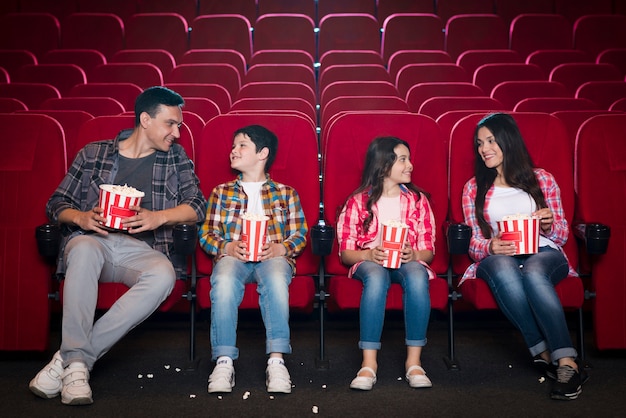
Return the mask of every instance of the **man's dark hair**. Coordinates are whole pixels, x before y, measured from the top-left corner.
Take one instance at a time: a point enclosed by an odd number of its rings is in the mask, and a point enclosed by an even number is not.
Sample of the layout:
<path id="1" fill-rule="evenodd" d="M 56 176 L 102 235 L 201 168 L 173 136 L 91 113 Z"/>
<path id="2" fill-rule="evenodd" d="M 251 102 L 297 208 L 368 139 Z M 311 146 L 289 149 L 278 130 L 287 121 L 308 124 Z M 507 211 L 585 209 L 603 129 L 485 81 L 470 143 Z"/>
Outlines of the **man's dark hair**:
<path id="1" fill-rule="evenodd" d="M 162 86 L 154 86 L 143 91 L 136 99 L 134 108 L 135 114 L 135 126 L 139 126 L 140 122 L 140 115 L 144 112 L 148 113 L 152 119 L 154 118 L 158 112 L 161 105 L 168 106 L 177 106 L 182 108 L 184 104 L 184 99 L 177 93 L 172 90 Z"/>
<path id="2" fill-rule="evenodd" d="M 278 141 L 277 137 L 273 132 L 262 126 L 258 125 L 251 125 L 239 129 L 234 133 L 233 138 L 240 134 L 244 134 L 250 138 L 255 145 L 257 154 L 264 148 L 267 148 L 269 152 L 265 165 L 265 172 L 268 172 L 275 159 L 278 146 Z"/>

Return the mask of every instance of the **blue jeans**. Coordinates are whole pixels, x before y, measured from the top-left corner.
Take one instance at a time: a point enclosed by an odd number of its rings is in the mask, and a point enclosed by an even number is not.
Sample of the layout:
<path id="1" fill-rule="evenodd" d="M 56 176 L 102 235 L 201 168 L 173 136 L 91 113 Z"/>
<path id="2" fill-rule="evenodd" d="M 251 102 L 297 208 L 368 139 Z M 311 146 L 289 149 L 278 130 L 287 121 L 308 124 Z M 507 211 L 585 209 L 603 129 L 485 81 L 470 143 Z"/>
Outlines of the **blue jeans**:
<path id="1" fill-rule="evenodd" d="M 246 283 L 257 283 L 257 291 L 259 295 L 259 304 L 266 331 L 266 353 L 291 353 L 289 321 L 289 285 L 291 281 L 293 272 L 291 266 L 284 257 L 277 257 L 261 262 L 243 262 L 233 257 L 225 256 L 215 264 L 211 278 L 211 321 L 210 334 L 212 349 L 212 359 L 216 360 L 219 356 L 227 356 L 236 360 L 240 354 L 236 345 L 236 335 L 238 316 L 238 309 L 243 297 Z"/>
<path id="2" fill-rule="evenodd" d="M 405 342 L 407 346 L 426 346 L 426 332 L 429 320 L 430 310 L 429 280 L 426 268 L 418 262 L 403 263 L 399 269 L 390 269 L 373 262 L 365 261 L 359 265 L 353 276 L 364 284 L 360 305 L 360 335 L 359 348 L 379 350 L 385 313 L 387 293 L 391 283 L 399 283 L 403 290 L 403 299 L 405 330 Z"/>
<path id="3" fill-rule="evenodd" d="M 515 257 L 499 255 L 491 255 L 480 262 L 476 275 L 487 282 L 500 308 L 508 319 L 520 330 L 532 356 L 549 350 L 553 362 L 565 357 L 577 358 L 577 353 L 572 344 L 563 309 L 554 287 L 558 283 L 568 275 L 568 264 L 562 253 L 550 247 L 541 247 L 539 253 L 526 257 Z"/>

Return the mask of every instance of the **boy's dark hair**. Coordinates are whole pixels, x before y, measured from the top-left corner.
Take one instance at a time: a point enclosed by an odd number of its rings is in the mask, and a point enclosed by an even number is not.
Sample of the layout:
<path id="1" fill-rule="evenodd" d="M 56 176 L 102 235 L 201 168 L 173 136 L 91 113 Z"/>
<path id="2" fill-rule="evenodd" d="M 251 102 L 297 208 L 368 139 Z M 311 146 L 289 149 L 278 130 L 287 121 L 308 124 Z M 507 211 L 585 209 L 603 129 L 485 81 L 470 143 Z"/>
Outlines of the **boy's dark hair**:
<path id="1" fill-rule="evenodd" d="M 184 99 L 177 93 L 172 90 L 162 86 L 156 86 L 145 89 L 136 99 L 134 108 L 135 114 L 135 126 L 139 126 L 140 122 L 140 115 L 144 112 L 148 113 L 151 118 L 154 118 L 158 112 L 161 105 L 168 106 L 175 106 L 182 107 L 184 104 Z"/>
<path id="2" fill-rule="evenodd" d="M 264 172 L 268 172 L 275 159 L 278 147 L 278 140 L 276 135 L 271 131 L 260 125 L 250 125 L 239 129 L 234 133 L 233 138 L 240 134 L 244 134 L 249 137 L 251 141 L 255 144 L 256 152 L 259 153 L 264 148 L 268 148 L 268 156 L 265 165 Z"/>

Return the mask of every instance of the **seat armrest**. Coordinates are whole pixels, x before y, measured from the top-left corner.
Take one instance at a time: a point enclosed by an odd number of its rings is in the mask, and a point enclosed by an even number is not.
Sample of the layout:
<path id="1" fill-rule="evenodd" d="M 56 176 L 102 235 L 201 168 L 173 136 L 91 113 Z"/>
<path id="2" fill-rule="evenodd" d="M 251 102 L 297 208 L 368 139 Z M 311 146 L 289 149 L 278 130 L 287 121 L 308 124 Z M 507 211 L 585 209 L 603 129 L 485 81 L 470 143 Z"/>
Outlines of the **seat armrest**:
<path id="1" fill-rule="evenodd" d="M 197 236 L 198 228 L 196 224 L 176 224 L 173 229 L 173 234 L 174 246 L 176 253 L 187 256 L 191 255 L 195 251 L 197 240 Z"/>
<path id="2" fill-rule="evenodd" d="M 610 227 L 607 225 L 599 223 L 580 223 L 575 225 L 574 226 L 573 231 L 575 236 L 585 245 L 587 253 L 593 255 L 605 254 L 607 249 L 610 236 Z"/>
<path id="3" fill-rule="evenodd" d="M 59 251 L 61 238 L 60 229 L 58 225 L 49 223 L 37 226 L 35 232 L 35 236 L 37 243 L 38 253 L 45 259 L 47 263 L 54 265 L 57 259 Z"/>
<path id="4" fill-rule="evenodd" d="M 460 255 L 468 253 L 472 230 L 468 225 L 461 223 L 451 223 L 447 225 L 446 232 L 449 253 L 453 255 Z"/>
<path id="5" fill-rule="evenodd" d="M 335 230 L 332 226 L 326 225 L 322 220 L 311 228 L 310 235 L 312 243 L 312 253 L 318 256 L 327 256 L 331 253 L 335 236 Z"/>

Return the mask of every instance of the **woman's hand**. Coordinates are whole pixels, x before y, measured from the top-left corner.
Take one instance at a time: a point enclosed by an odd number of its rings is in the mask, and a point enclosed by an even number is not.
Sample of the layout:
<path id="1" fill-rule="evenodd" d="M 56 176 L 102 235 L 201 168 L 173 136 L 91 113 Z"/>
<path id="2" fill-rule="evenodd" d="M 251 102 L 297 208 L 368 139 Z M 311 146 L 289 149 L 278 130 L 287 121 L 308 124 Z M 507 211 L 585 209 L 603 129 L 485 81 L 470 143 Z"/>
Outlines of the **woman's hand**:
<path id="1" fill-rule="evenodd" d="M 532 215 L 540 218 L 540 225 L 541 229 L 544 233 L 548 233 L 551 231 L 553 222 L 554 222 L 554 217 L 552 211 L 548 208 L 544 208 L 532 213 Z"/>
<path id="2" fill-rule="evenodd" d="M 507 241 L 501 239 L 501 232 L 496 237 L 492 238 L 490 242 L 489 247 L 490 254 L 495 255 L 515 255 L 516 251 L 515 241 Z"/>
<path id="3" fill-rule="evenodd" d="M 388 255 L 387 251 L 382 248 L 384 247 L 380 246 L 367 250 L 365 250 L 366 252 L 366 260 L 368 260 L 382 265 L 385 260 L 387 259 Z"/>

